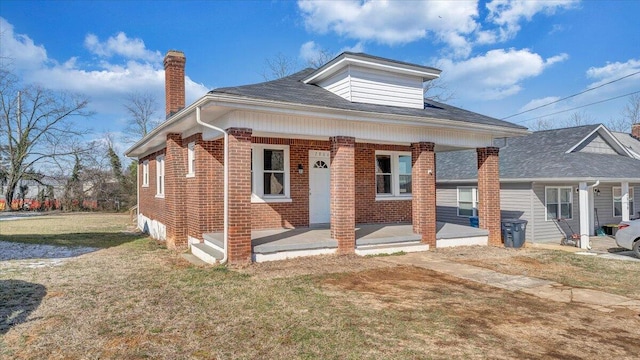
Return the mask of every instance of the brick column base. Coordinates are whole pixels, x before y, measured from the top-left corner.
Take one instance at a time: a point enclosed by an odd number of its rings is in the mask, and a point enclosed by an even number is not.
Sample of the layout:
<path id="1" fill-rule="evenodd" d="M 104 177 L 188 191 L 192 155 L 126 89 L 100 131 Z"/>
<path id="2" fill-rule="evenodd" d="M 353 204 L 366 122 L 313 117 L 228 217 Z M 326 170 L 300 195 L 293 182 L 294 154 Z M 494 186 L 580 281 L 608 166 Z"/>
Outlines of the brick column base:
<path id="1" fill-rule="evenodd" d="M 331 237 L 338 241 L 338 254 L 355 253 L 355 138 L 351 137 L 335 136 L 330 139 L 331 144 L 330 181 Z"/>
<path id="2" fill-rule="evenodd" d="M 436 209 L 435 160 L 434 143 L 428 142 L 411 143 L 412 155 L 412 215 L 413 231 L 422 236 L 421 242 L 427 244 L 433 248 L 436 246 Z"/>
<path id="3" fill-rule="evenodd" d="M 252 129 L 240 128 L 231 128 L 227 130 L 229 137 L 229 164 L 225 164 L 229 170 L 229 211 L 228 250 L 228 259 L 229 263 L 234 264 L 246 263 L 251 262 L 251 256 L 252 254 L 251 245 L 251 143 Z"/>
<path id="4" fill-rule="evenodd" d="M 479 226 L 489 231 L 489 245 L 501 246 L 502 242 L 501 235 L 500 189 L 499 174 L 499 148 L 495 147 L 477 148 L 478 184 L 478 204 Z"/>

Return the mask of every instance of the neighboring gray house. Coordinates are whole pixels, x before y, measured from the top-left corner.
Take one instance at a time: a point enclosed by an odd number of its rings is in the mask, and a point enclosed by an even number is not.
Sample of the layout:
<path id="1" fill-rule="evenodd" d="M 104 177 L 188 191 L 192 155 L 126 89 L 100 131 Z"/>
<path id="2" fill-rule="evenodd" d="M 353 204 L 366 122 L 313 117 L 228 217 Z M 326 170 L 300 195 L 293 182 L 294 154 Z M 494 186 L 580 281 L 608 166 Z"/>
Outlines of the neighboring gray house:
<path id="1" fill-rule="evenodd" d="M 501 214 L 503 218 L 517 218 L 528 220 L 526 239 L 531 242 L 558 242 L 572 231 L 582 237 L 593 235 L 598 227 L 638 216 L 640 197 L 640 158 L 637 158 L 640 142 L 631 136 L 620 133 L 615 135 L 602 125 L 583 126 L 535 132 L 527 136 L 509 139 L 500 146 Z M 439 152 L 436 157 L 437 179 L 437 220 L 452 223 L 469 224 L 469 217 L 477 214 L 477 177 L 476 154 L 472 151 Z M 583 241 L 581 245 L 585 248 L 589 242 Z M 561 217 L 567 221 L 557 221 Z"/>

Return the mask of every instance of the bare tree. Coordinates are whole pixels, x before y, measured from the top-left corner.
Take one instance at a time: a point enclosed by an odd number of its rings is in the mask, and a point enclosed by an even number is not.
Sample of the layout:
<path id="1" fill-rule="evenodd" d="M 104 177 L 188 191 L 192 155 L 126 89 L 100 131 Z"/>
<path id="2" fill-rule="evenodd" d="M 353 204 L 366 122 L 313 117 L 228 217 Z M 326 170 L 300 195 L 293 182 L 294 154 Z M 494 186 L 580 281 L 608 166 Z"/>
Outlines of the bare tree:
<path id="1" fill-rule="evenodd" d="M 559 124 L 561 128 L 562 127 L 574 127 L 586 125 L 595 123 L 595 119 L 590 115 L 585 112 L 573 112 L 569 118 Z"/>
<path id="2" fill-rule="evenodd" d="M 127 96 L 124 107 L 128 115 L 127 125 L 124 130 L 125 132 L 125 141 L 130 142 L 136 141 L 146 135 L 161 122 L 157 117 L 156 114 L 158 108 L 156 99 L 151 93 L 132 93 Z"/>
<path id="3" fill-rule="evenodd" d="M 433 80 L 427 81 L 423 84 L 423 94 L 426 99 L 444 103 L 451 100 L 455 98 L 455 94 L 441 78 L 438 78 Z"/>
<path id="4" fill-rule="evenodd" d="M 282 53 L 278 53 L 277 55 L 272 58 L 265 59 L 265 65 L 262 74 L 263 78 L 267 81 L 282 78 L 292 74 L 297 70 L 299 66 L 294 58 L 286 56 Z"/>
<path id="5" fill-rule="evenodd" d="M 321 67 L 327 63 L 335 57 L 335 54 L 330 51 L 326 49 L 319 49 L 313 58 L 307 59 L 307 66 L 312 68 L 317 69 Z"/>
<path id="6" fill-rule="evenodd" d="M 533 131 L 538 131 L 549 130 L 554 128 L 554 120 L 552 119 L 548 119 L 540 118 L 536 120 L 537 121 L 530 126 L 529 125 L 529 129 Z"/>
<path id="7" fill-rule="evenodd" d="M 8 167 L 6 174 L 7 190 L 5 194 L 6 203 L 10 204 L 15 194 L 16 188 L 21 179 L 33 178 L 37 175 L 33 169 L 41 168 L 61 157 L 70 156 L 77 152 L 77 145 L 82 135 L 87 134 L 71 120 L 78 117 L 86 118 L 92 114 L 87 110 L 88 100 L 83 97 L 62 92 L 51 91 L 38 86 L 20 86 L 17 78 L 5 72 L 0 79 L 0 138 L 4 145 L 2 149 L 2 157 L 7 159 Z"/>

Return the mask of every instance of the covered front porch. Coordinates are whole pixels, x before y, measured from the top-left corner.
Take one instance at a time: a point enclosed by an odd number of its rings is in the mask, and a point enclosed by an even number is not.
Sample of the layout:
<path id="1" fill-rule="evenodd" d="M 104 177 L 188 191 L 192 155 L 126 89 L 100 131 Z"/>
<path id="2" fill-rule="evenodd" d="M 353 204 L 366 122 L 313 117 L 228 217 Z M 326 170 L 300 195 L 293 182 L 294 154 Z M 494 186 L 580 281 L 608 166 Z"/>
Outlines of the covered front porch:
<path id="1" fill-rule="evenodd" d="M 296 257 L 338 253 L 338 241 L 332 238 L 329 223 L 317 226 L 289 229 L 252 230 L 251 234 L 252 254 L 252 261 L 259 262 L 288 259 Z M 355 253 L 363 256 L 367 255 L 386 254 L 401 252 L 429 251 L 429 244 L 421 243 L 421 235 L 414 233 L 412 224 L 405 223 L 397 224 L 357 224 L 355 230 L 356 243 Z M 436 231 L 436 247 L 443 247 L 467 245 L 487 245 L 489 232 L 483 229 L 441 222 L 437 222 Z M 204 234 L 204 244 L 215 250 L 207 255 L 219 260 L 222 256 L 223 234 L 219 232 Z M 199 244 L 194 244 L 195 250 L 203 252 L 207 249 Z"/>

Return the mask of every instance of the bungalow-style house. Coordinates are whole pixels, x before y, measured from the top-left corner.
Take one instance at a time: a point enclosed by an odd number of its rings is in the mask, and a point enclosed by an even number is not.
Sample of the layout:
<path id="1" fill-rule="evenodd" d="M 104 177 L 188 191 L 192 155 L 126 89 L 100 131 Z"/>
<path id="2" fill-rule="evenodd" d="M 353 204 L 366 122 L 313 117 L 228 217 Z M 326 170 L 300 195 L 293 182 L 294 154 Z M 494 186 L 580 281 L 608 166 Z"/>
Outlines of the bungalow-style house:
<path id="1" fill-rule="evenodd" d="M 591 125 L 534 132 L 527 136 L 509 139 L 500 146 L 500 197 L 502 218 L 514 218 L 527 220 L 526 239 L 532 242 L 559 242 L 564 238 L 575 234 L 581 237 L 580 247 L 588 248 L 588 236 L 595 235 L 599 227 L 638 216 L 640 199 L 640 159 L 632 149 L 639 150 L 640 124 L 634 124 L 632 135 L 620 133 L 614 134 L 603 125 Z M 451 223 L 468 224 L 471 216 L 477 215 L 478 196 L 474 155 L 471 151 L 457 151 L 437 154 L 437 220 Z"/>
<path id="2" fill-rule="evenodd" d="M 214 89 L 185 108 L 184 81 L 185 55 L 178 51 L 169 51 L 165 58 L 167 120 L 127 150 L 126 155 L 139 161 L 139 226 L 157 238 L 166 240 L 168 248 L 185 249 L 190 246 L 193 253 L 208 262 L 227 261 L 234 263 L 268 260 L 268 255 L 289 251 L 285 257 L 326 253 L 363 253 L 364 248 L 391 246 L 393 242 L 417 242 L 420 251 L 437 246 L 437 238 L 447 227 L 436 223 L 435 156 L 437 152 L 472 148 L 476 155 L 478 190 L 482 199 L 478 208 L 480 227 L 486 243 L 501 244 L 498 166 L 499 149 L 493 145 L 495 139 L 529 134 L 525 127 L 424 99 L 423 83 L 439 77 L 439 69 L 346 51 L 318 69 L 307 69 L 277 80 L 251 85 Z M 389 236 L 365 242 L 370 224 L 408 224 L 409 233 L 407 237 Z M 280 243 L 283 229 L 289 229 L 290 239 Z"/>

